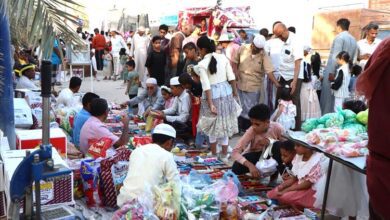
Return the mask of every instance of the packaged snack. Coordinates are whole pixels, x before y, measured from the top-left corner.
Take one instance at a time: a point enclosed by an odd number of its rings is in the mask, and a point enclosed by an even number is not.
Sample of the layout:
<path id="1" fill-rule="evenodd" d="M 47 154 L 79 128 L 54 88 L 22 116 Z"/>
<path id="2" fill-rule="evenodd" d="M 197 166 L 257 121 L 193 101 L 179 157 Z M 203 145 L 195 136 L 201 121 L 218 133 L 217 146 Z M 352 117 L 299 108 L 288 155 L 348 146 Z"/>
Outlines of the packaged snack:
<path id="1" fill-rule="evenodd" d="M 123 182 L 127 175 L 129 163 L 129 161 L 119 161 L 111 167 L 112 176 L 114 184 L 117 194 L 119 194 L 119 191 L 123 184 Z"/>
<path id="2" fill-rule="evenodd" d="M 89 160 L 84 160 L 81 162 L 81 166 L 80 171 L 83 182 L 83 184 L 84 194 L 86 198 L 86 202 L 88 207 L 97 207 L 102 205 L 102 193 L 100 189 L 100 162 L 96 160 L 92 159 L 87 159 Z"/>
<path id="3" fill-rule="evenodd" d="M 100 157 L 105 158 L 106 156 L 106 151 L 110 148 L 111 148 L 112 143 L 112 139 L 103 137 L 103 138 L 100 139 L 96 141 L 95 139 L 89 140 L 88 141 L 88 142 L 90 146 L 88 149 L 88 153 L 95 159 Z"/>

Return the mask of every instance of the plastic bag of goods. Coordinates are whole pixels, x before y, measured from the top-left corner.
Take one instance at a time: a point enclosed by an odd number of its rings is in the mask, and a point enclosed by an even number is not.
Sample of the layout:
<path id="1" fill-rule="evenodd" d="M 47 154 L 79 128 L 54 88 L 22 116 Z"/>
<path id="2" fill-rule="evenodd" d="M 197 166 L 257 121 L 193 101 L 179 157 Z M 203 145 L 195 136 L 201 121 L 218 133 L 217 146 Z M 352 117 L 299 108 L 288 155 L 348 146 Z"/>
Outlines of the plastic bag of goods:
<path id="1" fill-rule="evenodd" d="M 158 217 L 159 219 L 164 220 L 174 220 L 179 219 L 180 214 L 181 202 L 181 189 L 180 184 L 173 182 L 169 182 L 160 186 L 153 186 L 154 200 L 154 212 Z"/>
<path id="2" fill-rule="evenodd" d="M 356 113 L 348 109 L 345 109 L 341 111 L 343 115 L 344 119 L 344 123 L 357 123 L 356 116 L 357 116 Z"/>
<path id="3" fill-rule="evenodd" d="M 307 119 L 302 125 L 301 127 L 303 132 L 309 132 L 315 129 L 318 125 L 318 119 L 314 118 L 310 118 L 312 119 Z"/>
<path id="4" fill-rule="evenodd" d="M 367 132 L 366 127 L 363 125 L 359 123 L 346 123 L 348 124 L 344 124 L 343 129 L 345 129 L 350 130 L 352 134 L 356 135 Z"/>
<path id="5" fill-rule="evenodd" d="M 367 125 L 368 121 L 368 113 L 369 109 L 366 110 L 361 112 L 360 112 L 357 114 L 356 119 L 361 123 L 365 125 Z"/>
<path id="6" fill-rule="evenodd" d="M 324 123 L 326 128 L 338 127 L 342 127 L 343 123 L 344 123 L 344 119 L 343 115 L 339 112 L 335 113 L 329 113 L 323 116 L 322 118 L 326 117 L 325 118 L 325 123 Z"/>

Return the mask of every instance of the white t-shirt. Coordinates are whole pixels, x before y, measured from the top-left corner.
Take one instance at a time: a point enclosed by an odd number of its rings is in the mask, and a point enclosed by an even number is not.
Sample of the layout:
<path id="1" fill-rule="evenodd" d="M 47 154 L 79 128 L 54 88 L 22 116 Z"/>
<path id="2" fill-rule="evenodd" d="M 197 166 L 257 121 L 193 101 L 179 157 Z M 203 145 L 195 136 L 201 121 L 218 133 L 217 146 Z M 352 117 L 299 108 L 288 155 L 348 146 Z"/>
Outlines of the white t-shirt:
<path id="1" fill-rule="evenodd" d="M 112 50 L 111 53 L 113 56 L 114 57 L 119 57 L 119 53 L 122 47 L 126 49 L 126 52 L 128 52 L 128 48 L 127 45 L 124 40 L 120 35 L 116 35 L 115 37 L 111 37 Z"/>
<path id="2" fill-rule="evenodd" d="M 27 77 L 23 75 L 19 78 L 17 85 L 16 84 L 16 89 L 24 89 L 35 90 L 39 90 L 40 88 L 36 86 L 34 82 Z"/>
<path id="3" fill-rule="evenodd" d="M 120 191 L 120 193 L 117 199 L 117 203 L 120 207 L 127 201 L 145 195 L 145 191 L 149 191 L 149 187 L 160 185 L 168 181 L 179 181 L 179 172 L 172 153 L 168 152 L 157 144 L 147 144 L 137 148 L 131 153 L 129 164 L 129 169 L 126 178 Z"/>
<path id="4" fill-rule="evenodd" d="M 279 70 L 282 77 L 287 81 L 293 79 L 294 77 L 295 61 L 304 58 L 303 51 L 303 47 L 302 45 L 296 37 L 295 33 L 289 32 L 289 37 L 285 43 L 284 41 L 281 48 L 280 57 L 280 61 Z M 303 80 L 303 72 L 301 67 L 300 70 L 298 78 Z"/>
<path id="5" fill-rule="evenodd" d="M 77 97 L 75 97 L 73 92 L 68 88 L 64 88 L 66 89 L 61 90 L 57 99 L 57 104 L 58 106 L 71 107 L 75 106 L 78 104 L 77 99 L 78 101 Z"/>
<path id="6" fill-rule="evenodd" d="M 373 53 L 379 44 L 380 44 L 381 40 L 377 38 L 376 38 L 372 44 L 369 44 L 367 40 L 368 39 L 362 39 L 357 42 L 358 49 L 359 51 L 359 55 L 368 54 L 373 54 Z M 361 60 L 360 59 L 359 64 L 363 69 L 368 60 Z"/>

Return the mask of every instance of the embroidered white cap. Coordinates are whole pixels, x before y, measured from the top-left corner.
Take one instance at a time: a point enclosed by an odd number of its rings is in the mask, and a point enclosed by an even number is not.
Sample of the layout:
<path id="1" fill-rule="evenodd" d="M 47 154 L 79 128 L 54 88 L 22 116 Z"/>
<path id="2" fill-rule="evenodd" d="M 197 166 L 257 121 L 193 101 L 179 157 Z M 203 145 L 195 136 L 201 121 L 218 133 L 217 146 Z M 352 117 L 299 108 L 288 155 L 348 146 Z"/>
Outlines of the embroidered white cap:
<path id="1" fill-rule="evenodd" d="M 166 135 L 173 138 L 176 138 L 176 130 L 171 126 L 167 124 L 163 124 L 165 123 L 161 124 L 160 124 L 155 127 L 153 131 L 153 134 L 161 134 Z"/>
<path id="2" fill-rule="evenodd" d="M 150 84 L 157 85 L 157 80 L 154 78 L 149 78 L 146 80 L 146 84 Z"/>
<path id="3" fill-rule="evenodd" d="M 171 89 L 168 87 L 164 85 L 162 87 L 161 85 L 161 90 L 165 90 L 169 92 L 170 93 L 171 93 Z"/>
<path id="4" fill-rule="evenodd" d="M 175 86 L 180 85 L 179 78 L 180 77 L 174 77 L 170 79 L 170 86 Z"/>
<path id="5" fill-rule="evenodd" d="M 260 49 L 263 48 L 264 48 L 266 41 L 264 36 L 260 35 L 256 35 L 254 39 L 253 38 L 253 43 L 256 47 Z"/>

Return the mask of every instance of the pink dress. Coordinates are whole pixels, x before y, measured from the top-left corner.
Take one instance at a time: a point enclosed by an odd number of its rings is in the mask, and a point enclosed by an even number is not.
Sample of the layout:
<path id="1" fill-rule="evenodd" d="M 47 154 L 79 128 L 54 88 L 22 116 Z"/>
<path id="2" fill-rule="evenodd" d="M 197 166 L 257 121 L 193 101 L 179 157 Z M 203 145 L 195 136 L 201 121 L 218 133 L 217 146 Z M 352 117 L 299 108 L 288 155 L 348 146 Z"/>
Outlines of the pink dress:
<path id="1" fill-rule="evenodd" d="M 294 205 L 299 207 L 306 208 L 321 207 L 322 194 L 326 176 L 325 174 L 327 170 L 327 159 L 320 153 L 314 153 L 308 161 L 302 161 L 302 156 L 297 154 L 292 162 L 293 166 L 292 171 L 299 181 L 294 184 L 299 184 L 305 181 L 309 181 L 313 183 L 312 187 L 306 190 L 291 191 L 283 194 L 282 196 L 277 196 L 278 190 L 278 186 L 271 191 L 266 195 L 271 199 L 275 199 L 284 204 Z"/>
<path id="2" fill-rule="evenodd" d="M 164 109 L 168 109 L 172 107 L 174 100 L 174 98 L 173 97 L 169 98 L 171 99 L 165 100 Z"/>

